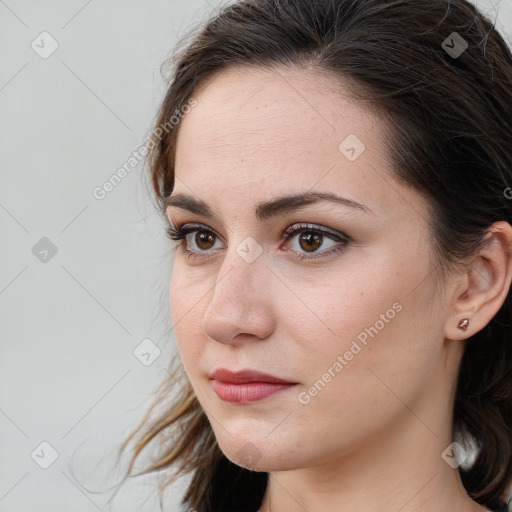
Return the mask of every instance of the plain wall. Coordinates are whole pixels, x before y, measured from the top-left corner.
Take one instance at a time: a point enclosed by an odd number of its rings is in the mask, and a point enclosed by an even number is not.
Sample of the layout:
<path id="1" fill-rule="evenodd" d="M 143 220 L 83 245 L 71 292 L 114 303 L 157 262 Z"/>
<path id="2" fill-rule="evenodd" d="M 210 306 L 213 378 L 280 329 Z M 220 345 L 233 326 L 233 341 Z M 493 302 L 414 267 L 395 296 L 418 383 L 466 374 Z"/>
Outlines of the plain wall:
<path id="1" fill-rule="evenodd" d="M 92 192 L 103 185 L 144 141 L 165 90 L 159 69 L 182 33 L 217 7 L 215 0 L 157 0 L 49 1 L 8 0 L 0 3 L 0 39 L 3 57 L 0 72 L 0 222 L 2 242 L 0 273 L 1 348 L 0 367 L 0 512 L 81 512 L 108 511 L 139 512 L 160 510 L 153 479 L 130 480 L 110 505 L 105 504 L 110 494 L 89 493 L 82 485 L 104 489 L 116 482 L 103 477 L 111 470 L 93 471 L 97 461 L 114 449 L 143 416 L 158 382 L 163 378 L 175 345 L 169 333 L 167 292 L 172 260 L 162 226 L 149 200 L 140 164 L 100 200 Z M 477 3 L 485 13 L 498 14 L 497 28 L 512 41 L 512 0 Z M 158 359 L 146 367 L 133 352 L 147 338 L 162 351 Z M 182 479 L 166 494 L 165 511 L 176 512 L 187 479 Z M 46 470 L 40 466 L 51 461 L 52 449 L 41 442 L 49 443 L 59 456 Z M 52 49 L 53 39 L 59 46 L 49 57 L 44 54 Z"/>

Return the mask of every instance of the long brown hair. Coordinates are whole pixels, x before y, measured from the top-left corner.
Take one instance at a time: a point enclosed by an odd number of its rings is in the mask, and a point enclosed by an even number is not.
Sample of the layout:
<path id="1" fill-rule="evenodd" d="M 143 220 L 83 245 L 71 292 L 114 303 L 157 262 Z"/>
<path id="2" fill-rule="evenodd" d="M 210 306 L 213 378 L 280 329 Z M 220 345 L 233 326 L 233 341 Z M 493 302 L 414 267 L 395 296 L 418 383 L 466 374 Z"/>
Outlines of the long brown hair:
<path id="1" fill-rule="evenodd" d="M 164 126 L 192 98 L 196 87 L 208 77 L 230 66 L 250 65 L 265 68 L 284 66 L 313 67 L 351 86 L 351 93 L 383 115 L 390 127 L 385 146 L 394 165 L 395 178 L 425 195 L 432 207 L 431 232 L 436 264 L 442 274 L 477 249 L 491 223 L 502 220 L 512 223 L 512 205 L 507 188 L 512 185 L 512 54 L 492 22 L 465 0 L 243 0 L 228 4 L 182 39 L 169 63 L 172 69 L 167 91 L 154 126 Z M 174 468 L 164 487 L 183 475 L 193 475 L 183 501 L 199 512 L 253 511 L 259 507 L 267 484 L 268 473 L 249 471 L 230 462 L 221 452 L 210 425 L 176 356 L 168 378 L 161 385 L 144 419 L 122 444 L 120 454 L 132 439 L 137 440 L 125 479 L 131 474 L 134 461 L 148 445 L 156 447 L 158 452 L 146 469 L 136 475 Z M 470 467 L 458 467 L 462 482 L 470 498 L 495 511 L 506 511 L 509 487 L 512 482 L 512 297 L 510 292 L 502 307 L 486 327 L 469 339 L 460 367 L 454 407 L 453 432 L 466 446 L 475 445 L 478 453 Z M 173 192 L 177 125 L 161 136 L 147 156 L 156 205 L 166 221 L 162 199 Z M 149 420 L 158 405 L 160 410 Z"/>

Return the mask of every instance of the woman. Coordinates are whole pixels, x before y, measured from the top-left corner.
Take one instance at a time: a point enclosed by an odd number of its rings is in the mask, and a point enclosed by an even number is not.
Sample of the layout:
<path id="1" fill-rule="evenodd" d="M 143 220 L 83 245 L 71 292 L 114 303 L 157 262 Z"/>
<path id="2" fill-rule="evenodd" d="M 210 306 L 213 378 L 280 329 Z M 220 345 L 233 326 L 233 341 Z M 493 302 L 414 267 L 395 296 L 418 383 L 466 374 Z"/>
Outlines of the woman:
<path id="1" fill-rule="evenodd" d="M 170 288 L 170 306 L 179 356 L 169 379 L 163 383 L 145 419 L 121 447 L 139 435 L 129 469 L 145 447 L 155 445 L 159 452 L 145 472 L 168 468 L 193 477 L 182 504 L 199 512 L 372 511 L 506 511 L 512 479 L 512 299 L 510 294 L 512 227 L 512 54 L 490 21 L 466 0 L 244 0 L 222 8 L 180 51 L 156 124 L 158 139 L 148 157 L 156 198 L 177 249 Z M 168 123 L 179 112 L 179 123 Z"/>

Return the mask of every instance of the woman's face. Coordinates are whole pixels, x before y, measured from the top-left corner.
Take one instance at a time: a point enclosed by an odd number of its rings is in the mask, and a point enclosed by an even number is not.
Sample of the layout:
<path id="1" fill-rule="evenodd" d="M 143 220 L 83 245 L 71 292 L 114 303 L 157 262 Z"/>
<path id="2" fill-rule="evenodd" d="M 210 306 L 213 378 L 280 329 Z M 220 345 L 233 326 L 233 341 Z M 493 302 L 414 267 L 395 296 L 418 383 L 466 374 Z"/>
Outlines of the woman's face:
<path id="1" fill-rule="evenodd" d="M 222 451 L 233 463 L 263 471 L 282 470 L 329 463 L 357 449 L 409 432 L 441 429 L 446 418 L 439 413 L 456 371 L 457 358 L 445 359 L 443 304 L 435 291 L 430 264 L 427 203 L 419 194 L 393 180 L 383 144 L 384 124 L 355 101 L 343 96 L 326 77 L 302 70 L 266 71 L 250 68 L 225 70 L 196 91 L 197 106 L 181 121 L 176 158 L 176 180 L 172 198 L 180 194 L 205 203 L 213 216 L 172 204 L 167 211 L 174 226 L 201 225 L 183 241 L 194 254 L 189 259 L 183 247 L 177 249 L 171 283 L 170 303 L 179 353 L 195 393 L 210 422 Z M 234 372 L 249 368 L 295 383 L 258 401 L 229 402 L 219 396 L 209 375 L 221 367 Z M 360 205 L 319 199 L 301 203 L 281 198 L 313 193 L 337 195 Z M 259 208 L 262 203 L 277 202 L 278 208 Z M 287 228 L 298 228 L 295 233 L 286 235 Z"/>

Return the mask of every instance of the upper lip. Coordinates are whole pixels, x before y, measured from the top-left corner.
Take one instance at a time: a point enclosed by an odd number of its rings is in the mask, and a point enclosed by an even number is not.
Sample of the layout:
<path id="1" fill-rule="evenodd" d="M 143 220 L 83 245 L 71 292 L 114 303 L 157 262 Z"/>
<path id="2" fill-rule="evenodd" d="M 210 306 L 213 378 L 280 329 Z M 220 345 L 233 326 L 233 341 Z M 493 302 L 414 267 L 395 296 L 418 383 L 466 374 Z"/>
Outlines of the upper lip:
<path id="1" fill-rule="evenodd" d="M 241 384 L 245 383 L 258 382 L 281 383 L 292 384 L 296 384 L 296 383 L 251 369 L 246 369 L 235 372 L 233 372 L 224 368 L 219 368 L 210 374 L 210 379 L 217 380 L 223 382 Z"/>

